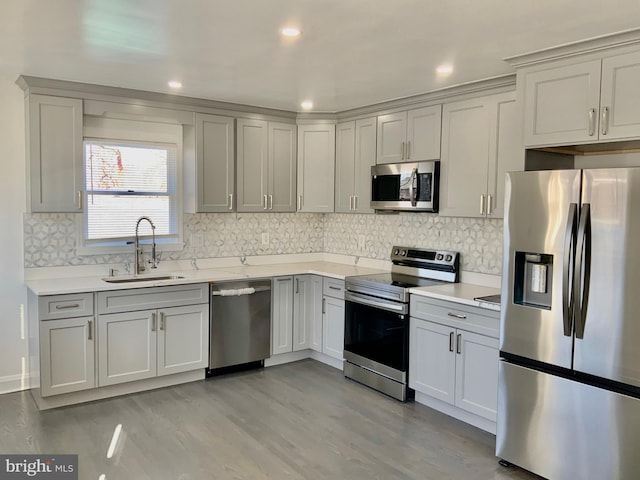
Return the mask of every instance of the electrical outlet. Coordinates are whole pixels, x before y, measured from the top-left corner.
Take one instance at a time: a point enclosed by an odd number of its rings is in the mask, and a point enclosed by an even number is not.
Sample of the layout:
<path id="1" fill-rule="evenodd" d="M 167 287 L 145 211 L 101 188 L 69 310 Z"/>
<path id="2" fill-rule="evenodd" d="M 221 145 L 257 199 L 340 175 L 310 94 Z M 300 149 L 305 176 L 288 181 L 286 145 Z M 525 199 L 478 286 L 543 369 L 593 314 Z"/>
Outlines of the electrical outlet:
<path id="1" fill-rule="evenodd" d="M 265 232 L 261 234 L 261 240 L 262 246 L 268 246 L 269 244 L 269 233 Z"/>
<path id="2" fill-rule="evenodd" d="M 365 249 L 365 236 L 363 235 L 359 235 L 358 238 L 358 249 L 362 251 L 363 250 Z"/>

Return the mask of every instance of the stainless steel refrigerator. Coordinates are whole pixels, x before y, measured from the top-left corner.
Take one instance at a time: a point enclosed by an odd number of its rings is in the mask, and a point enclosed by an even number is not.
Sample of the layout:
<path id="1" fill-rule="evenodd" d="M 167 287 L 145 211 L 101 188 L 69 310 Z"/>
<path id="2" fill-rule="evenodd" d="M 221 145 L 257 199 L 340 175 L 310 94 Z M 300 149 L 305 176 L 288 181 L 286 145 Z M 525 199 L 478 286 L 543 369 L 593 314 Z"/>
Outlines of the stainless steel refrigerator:
<path id="1" fill-rule="evenodd" d="M 640 266 L 640 168 L 604 169 L 508 173 L 506 184 L 504 270 L 503 275 L 500 348 L 501 352 L 496 455 L 500 458 L 552 480 L 640 479 Z"/>

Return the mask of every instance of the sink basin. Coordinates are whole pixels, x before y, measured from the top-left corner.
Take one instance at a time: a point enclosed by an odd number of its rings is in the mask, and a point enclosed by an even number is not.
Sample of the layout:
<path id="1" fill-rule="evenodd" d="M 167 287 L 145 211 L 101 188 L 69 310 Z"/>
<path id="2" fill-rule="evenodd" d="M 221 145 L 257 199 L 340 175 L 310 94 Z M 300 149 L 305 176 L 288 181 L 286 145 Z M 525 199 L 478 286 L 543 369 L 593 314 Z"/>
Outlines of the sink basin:
<path id="1" fill-rule="evenodd" d="M 160 275 L 156 276 L 150 276 L 128 277 L 110 277 L 102 278 L 102 280 L 108 283 L 125 283 L 146 282 L 150 281 L 173 280 L 182 279 L 186 277 L 180 275 Z"/>

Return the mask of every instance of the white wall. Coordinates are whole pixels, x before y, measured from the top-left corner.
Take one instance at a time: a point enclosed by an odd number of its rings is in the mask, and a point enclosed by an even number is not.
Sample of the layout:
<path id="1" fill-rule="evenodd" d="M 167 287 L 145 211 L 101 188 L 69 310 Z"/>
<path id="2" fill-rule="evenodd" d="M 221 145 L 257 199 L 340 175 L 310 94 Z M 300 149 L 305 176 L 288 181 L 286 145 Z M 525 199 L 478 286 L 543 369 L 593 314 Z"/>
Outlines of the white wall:
<path id="1" fill-rule="evenodd" d="M 0 70 L 0 393 L 22 389 L 23 360 L 26 356 L 26 332 L 21 332 L 21 308 L 26 302 L 26 291 L 23 285 L 23 225 L 22 216 L 26 206 L 25 155 L 25 126 L 23 92 L 14 82 L 19 74 Z"/>

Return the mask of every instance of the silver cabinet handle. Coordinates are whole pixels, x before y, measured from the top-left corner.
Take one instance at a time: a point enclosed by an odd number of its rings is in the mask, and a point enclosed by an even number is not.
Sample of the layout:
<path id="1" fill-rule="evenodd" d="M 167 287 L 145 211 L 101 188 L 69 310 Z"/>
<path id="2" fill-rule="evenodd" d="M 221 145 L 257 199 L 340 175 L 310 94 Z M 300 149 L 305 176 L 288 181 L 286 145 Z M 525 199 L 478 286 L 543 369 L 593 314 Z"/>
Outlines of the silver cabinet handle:
<path id="1" fill-rule="evenodd" d="M 454 332 L 452 331 L 449 336 L 449 351 L 452 352 L 454 351 L 454 344 L 453 346 L 454 340 Z"/>
<path id="2" fill-rule="evenodd" d="M 493 214 L 492 202 L 493 196 L 492 194 L 488 194 L 487 197 L 487 215 L 490 216 Z"/>
<path id="3" fill-rule="evenodd" d="M 263 196 L 264 204 L 263 209 L 266 210 L 267 210 L 268 206 L 268 197 L 265 193 Z"/>
<path id="4" fill-rule="evenodd" d="M 401 142 L 401 160 L 404 160 L 405 154 L 405 142 Z"/>
<path id="5" fill-rule="evenodd" d="M 353 196 L 349 196 L 350 205 L 349 206 L 349 210 L 352 211 L 353 209 Z"/>
<path id="6" fill-rule="evenodd" d="M 467 318 L 466 315 L 462 314 L 458 314 L 450 312 L 448 312 L 448 316 L 460 319 L 465 319 Z"/>
<path id="7" fill-rule="evenodd" d="M 297 208 L 299 212 L 302 208 L 302 195 L 298 195 L 298 204 Z"/>
<path id="8" fill-rule="evenodd" d="M 162 312 L 160 314 L 160 329 L 161 331 L 165 329 L 165 314 L 166 313 Z"/>
<path id="9" fill-rule="evenodd" d="M 609 108 L 610 107 L 607 106 L 603 107 L 602 116 L 601 134 L 603 135 L 607 135 L 608 131 L 609 113 Z"/>
<path id="10" fill-rule="evenodd" d="M 299 280 L 300 279 L 296 278 L 296 285 L 295 292 L 296 294 L 299 293 Z"/>
<path id="11" fill-rule="evenodd" d="M 152 316 L 152 322 L 151 331 L 153 331 L 155 332 L 157 327 L 156 322 L 156 314 L 155 312 L 151 314 Z"/>
<path id="12" fill-rule="evenodd" d="M 461 338 L 462 334 L 458 333 L 460 334 L 457 334 L 457 341 L 456 352 L 457 354 L 461 354 L 461 345 L 462 341 Z"/>
<path id="13" fill-rule="evenodd" d="M 595 133 L 595 126 L 596 110 L 595 108 L 591 108 L 588 113 L 588 135 L 592 137 Z"/>
<path id="14" fill-rule="evenodd" d="M 341 288 L 333 286 L 330 285 L 328 288 L 333 290 L 337 290 L 340 291 L 341 289 Z"/>
<path id="15" fill-rule="evenodd" d="M 407 159 L 410 159 L 411 157 L 411 141 L 408 141 L 407 144 Z"/>
<path id="16" fill-rule="evenodd" d="M 271 193 L 269 196 L 269 210 L 273 210 L 273 196 Z"/>
<path id="17" fill-rule="evenodd" d="M 484 215 L 485 209 L 485 196 L 486 195 L 482 194 L 480 196 L 480 215 Z"/>
<path id="18" fill-rule="evenodd" d="M 93 322 L 94 321 L 90 320 L 88 322 L 88 340 L 92 340 L 93 338 Z"/>
<path id="19" fill-rule="evenodd" d="M 69 309 L 74 308 L 78 308 L 81 306 L 77 303 L 73 304 L 57 305 L 54 307 L 58 310 Z"/>
<path id="20" fill-rule="evenodd" d="M 358 207 L 358 196 L 356 195 L 354 195 L 354 211 L 357 211 Z"/>
<path id="21" fill-rule="evenodd" d="M 83 206 L 83 192 L 80 190 L 78 190 L 77 193 L 77 197 L 78 209 L 81 210 L 82 210 Z"/>
<path id="22" fill-rule="evenodd" d="M 233 210 L 233 194 L 229 194 L 229 210 Z"/>
<path id="23" fill-rule="evenodd" d="M 322 314 L 325 314 L 326 312 L 326 298 L 323 298 L 322 307 Z"/>

